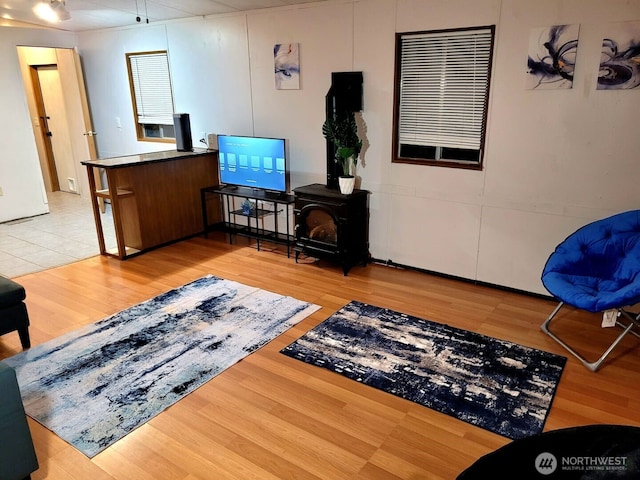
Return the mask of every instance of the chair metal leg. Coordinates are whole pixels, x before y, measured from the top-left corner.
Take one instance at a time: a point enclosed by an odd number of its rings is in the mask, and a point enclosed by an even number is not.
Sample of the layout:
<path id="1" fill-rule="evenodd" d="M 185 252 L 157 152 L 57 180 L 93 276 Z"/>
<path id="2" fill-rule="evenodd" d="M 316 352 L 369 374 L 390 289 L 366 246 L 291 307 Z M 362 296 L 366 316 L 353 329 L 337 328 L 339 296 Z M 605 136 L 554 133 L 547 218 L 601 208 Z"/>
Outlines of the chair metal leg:
<path id="1" fill-rule="evenodd" d="M 624 329 L 620 334 L 599 358 L 595 362 L 590 362 L 584 357 L 578 353 L 570 346 L 556 335 L 550 331 L 549 326 L 551 322 L 563 306 L 565 302 L 560 302 L 556 308 L 541 326 L 541 330 L 552 338 L 574 356 L 587 368 L 593 372 L 597 371 L 606 358 L 616 346 L 617 346 L 627 333 L 631 333 L 640 339 L 640 337 L 637 333 L 632 331 L 634 326 L 640 326 L 640 314 L 633 316 L 628 312 L 619 307 L 618 311 L 629 320 L 629 324 L 625 325 L 617 321 L 616 325 Z"/>

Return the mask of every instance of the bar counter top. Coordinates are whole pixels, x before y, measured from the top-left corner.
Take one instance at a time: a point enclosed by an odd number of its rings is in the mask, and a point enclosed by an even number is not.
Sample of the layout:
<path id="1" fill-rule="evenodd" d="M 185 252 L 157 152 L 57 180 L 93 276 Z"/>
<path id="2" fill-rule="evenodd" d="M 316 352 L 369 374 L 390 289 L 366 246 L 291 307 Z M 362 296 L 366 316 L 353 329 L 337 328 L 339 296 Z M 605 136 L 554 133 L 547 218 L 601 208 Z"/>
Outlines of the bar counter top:
<path id="1" fill-rule="evenodd" d="M 216 150 L 194 148 L 193 151 L 180 151 L 174 150 L 146 153 L 95 160 L 81 161 L 82 165 L 97 167 L 108 169 L 121 168 L 144 164 L 168 161 L 189 157 L 194 157 L 202 155 L 206 155 L 217 152 Z"/>

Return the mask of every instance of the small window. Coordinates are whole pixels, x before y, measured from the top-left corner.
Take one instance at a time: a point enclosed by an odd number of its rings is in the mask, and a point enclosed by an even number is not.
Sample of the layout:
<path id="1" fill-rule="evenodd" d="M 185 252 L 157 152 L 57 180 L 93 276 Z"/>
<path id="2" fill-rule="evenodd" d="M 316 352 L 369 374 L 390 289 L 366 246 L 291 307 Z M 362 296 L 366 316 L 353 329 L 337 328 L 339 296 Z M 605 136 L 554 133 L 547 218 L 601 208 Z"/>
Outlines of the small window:
<path id="1" fill-rule="evenodd" d="M 173 113 L 174 109 L 169 70 L 167 51 L 160 52 L 130 53 L 126 55 L 131 89 L 134 113 L 138 140 L 157 141 L 175 141 L 175 134 L 173 120 Z"/>
<path id="2" fill-rule="evenodd" d="M 396 33 L 396 69 L 394 113 L 394 145 L 393 162 L 435 165 L 481 169 L 482 164 L 495 26 L 428 32 Z"/>

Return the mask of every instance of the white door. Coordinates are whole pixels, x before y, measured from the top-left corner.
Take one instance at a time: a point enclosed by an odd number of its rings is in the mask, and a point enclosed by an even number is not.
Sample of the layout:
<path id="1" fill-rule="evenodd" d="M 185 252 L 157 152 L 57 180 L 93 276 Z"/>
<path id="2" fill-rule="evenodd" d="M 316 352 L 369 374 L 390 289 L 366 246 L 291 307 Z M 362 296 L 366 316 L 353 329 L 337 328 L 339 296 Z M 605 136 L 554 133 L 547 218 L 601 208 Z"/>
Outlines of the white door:
<path id="1" fill-rule="evenodd" d="M 89 188 L 86 168 L 80 162 L 87 160 L 96 160 L 97 156 L 93 127 L 91 121 L 83 74 L 79 55 L 76 49 L 65 49 L 57 48 L 56 53 L 57 62 L 64 95 L 64 104 L 67 114 L 69 139 L 71 144 L 76 170 L 79 176 L 78 192 L 89 199 Z M 96 177 L 96 184 L 100 187 L 102 182 Z"/>

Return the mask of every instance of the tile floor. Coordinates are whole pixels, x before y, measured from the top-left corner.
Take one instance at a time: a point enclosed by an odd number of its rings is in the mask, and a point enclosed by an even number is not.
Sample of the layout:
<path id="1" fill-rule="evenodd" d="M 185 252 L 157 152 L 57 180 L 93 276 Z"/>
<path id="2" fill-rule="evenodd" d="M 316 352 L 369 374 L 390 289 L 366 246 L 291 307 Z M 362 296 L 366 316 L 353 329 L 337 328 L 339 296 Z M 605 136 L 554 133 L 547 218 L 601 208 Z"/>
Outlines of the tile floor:
<path id="1" fill-rule="evenodd" d="M 89 199 L 82 199 L 79 195 L 63 192 L 48 193 L 50 213 L 3 223 L 0 223 L 0 274 L 11 278 L 69 263 L 100 254 L 91 204 Z M 109 206 L 103 216 L 103 226 L 107 243 L 115 243 Z"/>

